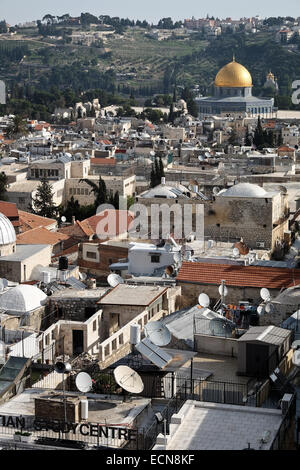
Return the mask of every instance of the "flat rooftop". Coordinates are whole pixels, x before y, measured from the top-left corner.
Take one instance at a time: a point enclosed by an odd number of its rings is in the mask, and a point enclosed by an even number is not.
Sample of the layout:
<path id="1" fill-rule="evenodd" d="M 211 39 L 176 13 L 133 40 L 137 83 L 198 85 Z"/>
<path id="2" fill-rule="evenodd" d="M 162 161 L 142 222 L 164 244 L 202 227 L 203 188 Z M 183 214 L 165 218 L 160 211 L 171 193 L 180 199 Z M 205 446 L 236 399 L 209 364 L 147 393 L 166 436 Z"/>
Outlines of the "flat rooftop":
<path id="1" fill-rule="evenodd" d="M 199 353 L 194 357 L 193 364 L 194 374 L 193 374 L 196 379 L 197 375 L 197 369 L 209 371 L 212 374 L 209 378 L 210 381 L 227 382 L 242 384 L 247 384 L 252 378 L 244 376 L 237 376 L 236 373 L 238 369 L 238 359 L 233 357 L 220 355 L 216 355 L 203 353 Z"/>
<path id="2" fill-rule="evenodd" d="M 84 298 L 99 299 L 107 292 L 108 288 L 86 289 L 81 290 L 81 289 L 66 288 L 66 289 L 61 290 L 54 293 L 51 297 L 51 299 L 76 299 L 76 298 L 80 299 Z"/>
<path id="3" fill-rule="evenodd" d="M 102 305 L 124 305 L 143 306 L 147 306 L 161 296 L 167 289 L 166 287 L 152 286 L 131 285 L 123 284 L 119 284 L 104 296 L 98 303 Z"/>
<path id="4" fill-rule="evenodd" d="M 49 247 L 49 245 L 47 244 L 39 244 L 35 245 L 16 245 L 16 252 L 10 255 L 4 256 L 1 257 L 1 261 L 11 261 L 20 262 L 37 254 L 42 250 Z"/>
<path id="5" fill-rule="evenodd" d="M 247 449 L 249 444 L 252 449 L 259 450 L 269 450 L 282 421 L 282 412 L 279 410 L 241 406 L 210 403 L 206 402 L 199 402 L 188 400 L 184 405 L 176 416 L 176 421 L 173 425 L 172 434 L 166 438 L 168 439 L 166 450 L 240 450 Z M 260 441 L 263 437 L 266 431 L 270 435 L 265 444 Z M 155 445 L 154 450 L 162 448 Z"/>

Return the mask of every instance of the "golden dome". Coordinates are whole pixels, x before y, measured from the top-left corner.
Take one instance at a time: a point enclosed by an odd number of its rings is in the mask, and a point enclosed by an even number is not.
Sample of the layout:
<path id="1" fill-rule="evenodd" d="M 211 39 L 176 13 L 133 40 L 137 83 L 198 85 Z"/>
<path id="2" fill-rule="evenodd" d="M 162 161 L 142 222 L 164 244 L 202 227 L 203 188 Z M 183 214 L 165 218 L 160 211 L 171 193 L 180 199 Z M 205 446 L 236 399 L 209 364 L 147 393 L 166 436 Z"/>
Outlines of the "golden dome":
<path id="1" fill-rule="evenodd" d="M 215 87 L 252 87 L 252 78 L 249 72 L 245 67 L 238 63 L 233 59 L 233 61 L 229 63 L 220 70 L 217 75 L 215 81 Z"/>

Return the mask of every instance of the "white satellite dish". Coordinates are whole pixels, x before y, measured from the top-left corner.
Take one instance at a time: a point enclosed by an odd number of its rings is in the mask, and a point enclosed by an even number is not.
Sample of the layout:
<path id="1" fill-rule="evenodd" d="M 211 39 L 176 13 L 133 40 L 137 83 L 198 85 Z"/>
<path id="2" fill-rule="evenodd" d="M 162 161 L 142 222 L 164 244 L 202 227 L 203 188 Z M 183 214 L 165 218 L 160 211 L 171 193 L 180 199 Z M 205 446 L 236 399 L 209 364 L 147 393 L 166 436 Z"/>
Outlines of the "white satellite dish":
<path id="1" fill-rule="evenodd" d="M 260 292 L 260 294 L 261 298 L 265 301 L 269 301 L 271 297 L 270 298 L 270 293 L 268 289 L 266 288 L 262 288 Z"/>
<path id="2" fill-rule="evenodd" d="M 116 287 L 117 285 L 125 283 L 122 277 L 116 274 L 110 274 L 107 278 L 107 280 L 108 284 L 112 287 Z"/>
<path id="3" fill-rule="evenodd" d="M 264 315 L 265 311 L 264 306 L 261 305 L 257 307 L 257 314 L 261 316 Z"/>
<path id="4" fill-rule="evenodd" d="M 300 350 L 296 350 L 293 355 L 292 361 L 295 366 L 300 367 Z"/>
<path id="5" fill-rule="evenodd" d="M 159 321 L 151 321 L 146 325 L 144 329 L 145 333 L 145 336 L 149 338 L 152 343 L 158 346 L 165 346 L 169 344 L 171 340 L 171 334 L 167 327 L 164 325 Z"/>
<path id="6" fill-rule="evenodd" d="M 213 248 L 215 244 L 214 240 L 208 240 L 208 244 L 207 248 L 209 249 Z"/>
<path id="7" fill-rule="evenodd" d="M 234 248 L 233 251 L 233 256 L 236 258 L 240 256 L 240 253 L 238 248 Z"/>
<path id="8" fill-rule="evenodd" d="M 219 191 L 220 193 L 220 188 L 218 187 L 214 187 L 213 189 L 213 193 L 215 196 L 218 195 Z"/>
<path id="9" fill-rule="evenodd" d="M 226 286 L 220 285 L 219 288 L 219 293 L 222 297 L 222 294 L 225 298 L 228 294 L 228 290 Z"/>
<path id="10" fill-rule="evenodd" d="M 209 152 L 206 152 L 205 154 L 206 158 L 210 158 L 211 156 Z"/>
<path id="11" fill-rule="evenodd" d="M 208 295 L 204 293 L 201 293 L 198 298 L 199 305 L 205 308 L 208 308 L 210 304 L 210 299 Z"/>
<path id="12" fill-rule="evenodd" d="M 144 389 L 144 385 L 142 380 L 138 373 L 134 371 L 134 370 L 127 366 L 118 366 L 114 371 L 114 376 L 116 381 L 122 388 L 128 392 L 136 394 L 141 393 Z"/>
<path id="13" fill-rule="evenodd" d="M 198 160 L 201 162 L 205 161 L 205 157 L 203 155 L 199 155 L 201 156 L 198 156 Z"/>
<path id="14" fill-rule="evenodd" d="M 273 304 L 269 302 L 268 302 L 265 307 L 266 314 L 267 313 L 272 314 L 272 312 L 273 314 L 275 309 Z"/>
<path id="15" fill-rule="evenodd" d="M 81 392 L 85 393 L 89 392 L 92 388 L 92 380 L 89 374 L 88 374 L 84 372 L 81 372 L 77 374 L 75 381 L 77 389 Z"/>
<path id="16" fill-rule="evenodd" d="M 65 218 L 67 217 L 63 216 L 61 218 L 61 222 L 64 223 L 65 223 L 67 219 Z"/>

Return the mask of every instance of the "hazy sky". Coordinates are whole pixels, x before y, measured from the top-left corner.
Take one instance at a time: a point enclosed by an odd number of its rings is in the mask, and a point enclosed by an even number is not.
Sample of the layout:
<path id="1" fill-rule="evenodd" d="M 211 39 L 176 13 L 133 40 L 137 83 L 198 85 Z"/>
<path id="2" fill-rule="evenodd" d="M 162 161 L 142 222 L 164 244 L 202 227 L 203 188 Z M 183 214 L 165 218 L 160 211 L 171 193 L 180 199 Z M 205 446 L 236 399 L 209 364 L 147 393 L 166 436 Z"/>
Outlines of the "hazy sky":
<path id="1" fill-rule="evenodd" d="M 27 0 L 0 0 L 0 19 L 5 19 L 8 23 L 13 25 L 23 21 L 41 19 L 45 14 L 49 13 L 56 16 L 68 13 L 72 15 L 78 15 L 82 12 L 89 12 L 96 15 L 105 14 L 133 19 L 146 19 L 151 22 L 156 22 L 161 18 L 170 16 L 174 19 L 181 19 L 193 17 L 203 17 L 208 13 L 215 16 L 236 18 L 260 15 L 263 17 L 268 16 L 292 16 L 297 17 L 300 15 L 299 0 L 287 0 L 284 2 L 281 0 L 253 0 L 246 2 L 239 0 L 213 0 L 209 2 L 205 2 L 200 0 L 154 0 L 148 1 L 136 0 Z"/>

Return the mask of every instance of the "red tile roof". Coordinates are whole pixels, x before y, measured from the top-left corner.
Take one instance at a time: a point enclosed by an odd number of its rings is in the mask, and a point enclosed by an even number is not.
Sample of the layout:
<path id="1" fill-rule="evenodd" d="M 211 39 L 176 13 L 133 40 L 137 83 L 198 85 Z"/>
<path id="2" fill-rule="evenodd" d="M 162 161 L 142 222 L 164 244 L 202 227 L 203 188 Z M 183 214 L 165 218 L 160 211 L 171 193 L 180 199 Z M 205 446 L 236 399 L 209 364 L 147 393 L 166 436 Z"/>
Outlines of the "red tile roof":
<path id="1" fill-rule="evenodd" d="M 114 166 L 116 164 L 116 160 L 113 158 L 91 158 L 91 165 L 107 165 Z"/>
<path id="2" fill-rule="evenodd" d="M 53 224 L 57 224 L 56 220 L 39 216 L 25 211 L 19 210 L 19 215 L 21 226 L 21 231 L 22 233 L 37 227 L 46 227 L 46 228 L 53 225 Z"/>
<path id="3" fill-rule="evenodd" d="M 89 228 L 93 231 L 93 235 L 97 233 L 97 226 L 102 235 L 107 234 L 108 238 L 109 237 L 121 234 L 128 231 L 130 225 L 134 219 L 134 214 L 128 211 L 112 210 L 106 210 L 101 213 L 93 216 L 81 222 L 81 226 Z M 108 221 L 110 226 L 106 225 L 103 228 L 100 222 Z"/>
<path id="4" fill-rule="evenodd" d="M 69 236 L 62 233 L 56 232 L 51 232 L 43 227 L 39 227 L 29 230 L 17 236 L 17 244 L 28 244 L 32 245 L 37 244 L 44 244 L 55 245 L 61 242 L 69 239 Z"/>
<path id="5" fill-rule="evenodd" d="M 177 277 L 177 281 L 199 284 L 207 284 L 220 285 L 223 278 L 226 282 L 226 286 L 247 287 L 278 289 L 285 288 L 300 284 L 300 269 L 280 268 L 275 268 L 260 266 L 230 265 L 226 264 L 217 264 L 194 262 L 183 262 L 182 266 Z"/>
<path id="6" fill-rule="evenodd" d="M 14 227 L 18 227 L 21 225 L 20 223 L 18 210 L 16 205 L 17 204 L 4 201 L 0 201 L 0 213 L 4 214 L 7 218 L 9 218 L 11 222 Z"/>

